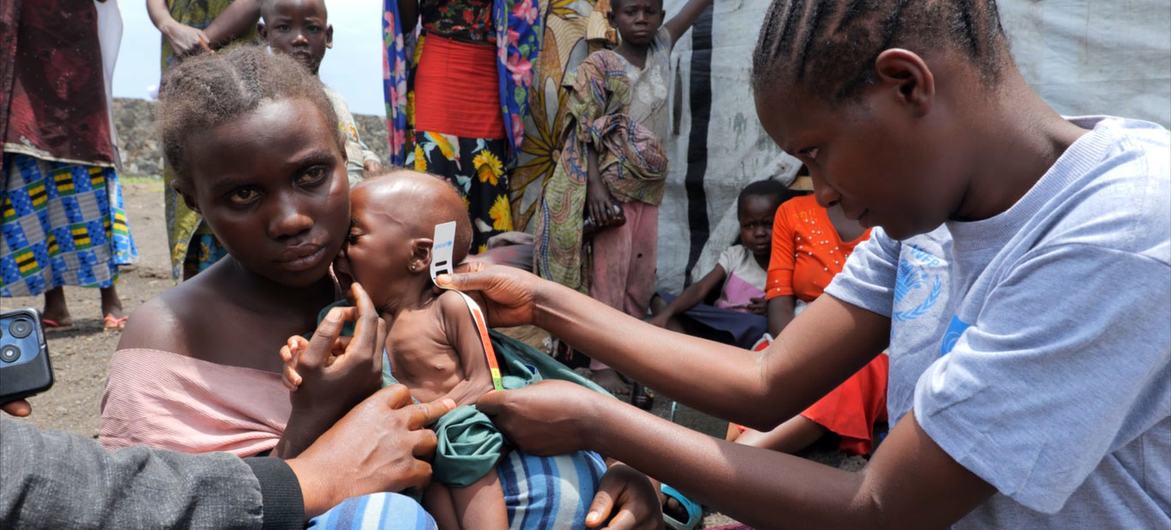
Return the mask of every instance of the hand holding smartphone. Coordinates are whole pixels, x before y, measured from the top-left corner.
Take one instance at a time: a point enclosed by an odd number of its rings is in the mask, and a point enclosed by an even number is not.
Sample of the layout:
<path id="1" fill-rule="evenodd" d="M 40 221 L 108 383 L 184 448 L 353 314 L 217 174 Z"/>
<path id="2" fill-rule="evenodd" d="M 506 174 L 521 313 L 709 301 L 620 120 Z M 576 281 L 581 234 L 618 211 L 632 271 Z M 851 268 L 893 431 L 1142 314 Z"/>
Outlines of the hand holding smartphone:
<path id="1" fill-rule="evenodd" d="M 0 404 L 2 404 L 49 390 L 53 383 L 52 369 L 49 361 L 47 344 L 38 311 L 30 308 L 0 312 Z"/>

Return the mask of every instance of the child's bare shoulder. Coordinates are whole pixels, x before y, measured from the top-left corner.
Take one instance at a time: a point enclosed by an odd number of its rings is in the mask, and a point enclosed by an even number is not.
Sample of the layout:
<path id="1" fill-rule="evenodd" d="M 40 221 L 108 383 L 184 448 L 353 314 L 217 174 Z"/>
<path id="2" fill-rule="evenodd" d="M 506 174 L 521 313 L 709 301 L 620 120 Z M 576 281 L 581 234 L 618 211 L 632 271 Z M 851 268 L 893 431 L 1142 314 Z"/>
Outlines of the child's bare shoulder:
<path id="1" fill-rule="evenodd" d="M 468 305 L 459 291 L 444 291 L 439 297 L 435 304 L 439 309 L 446 332 L 453 346 L 458 348 L 465 340 L 470 344 L 479 344 L 479 337 L 477 329 Z"/>
<path id="2" fill-rule="evenodd" d="M 437 299 L 436 305 L 442 317 L 446 323 L 453 323 L 465 321 L 472 322 L 471 314 L 468 306 L 460 293 L 456 291 L 444 290 Z"/>

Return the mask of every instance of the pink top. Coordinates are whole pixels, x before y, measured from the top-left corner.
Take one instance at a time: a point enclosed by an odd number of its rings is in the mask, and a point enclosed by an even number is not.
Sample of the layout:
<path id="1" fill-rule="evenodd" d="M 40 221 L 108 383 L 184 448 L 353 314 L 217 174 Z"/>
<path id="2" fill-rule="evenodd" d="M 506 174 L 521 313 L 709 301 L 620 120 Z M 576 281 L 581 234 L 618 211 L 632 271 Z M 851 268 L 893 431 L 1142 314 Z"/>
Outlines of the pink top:
<path id="1" fill-rule="evenodd" d="M 726 278 L 719 297 L 714 305 L 720 308 L 744 312 L 748 312 L 747 305 L 751 303 L 753 298 L 763 298 L 765 294 L 766 272 L 760 265 L 752 253 L 745 246 L 737 244 L 730 247 L 724 251 L 718 259 L 718 264 L 726 271 Z"/>
<path id="2" fill-rule="evenodd" d="M 142 445 L 189 453 L 224 451 L 241 456 L 250 456 L 273 449 L 284 430 L 291 410 L 288 390 L 283 386 L 279 374 L 260 370 L 222 365 L 169 352 L 147 349 L 129 349 L 116 351 L 111 359 L 107 383 L 103 396 L 99 437 L 102 444 L 108 448 Z"/>

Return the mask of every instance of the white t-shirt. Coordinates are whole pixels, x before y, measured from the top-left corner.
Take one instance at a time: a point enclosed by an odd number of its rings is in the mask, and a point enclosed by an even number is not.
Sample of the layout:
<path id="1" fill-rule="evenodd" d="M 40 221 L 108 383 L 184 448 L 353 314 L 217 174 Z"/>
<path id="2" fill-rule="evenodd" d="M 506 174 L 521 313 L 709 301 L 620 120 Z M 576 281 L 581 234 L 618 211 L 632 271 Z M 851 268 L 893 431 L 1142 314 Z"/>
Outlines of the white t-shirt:
<path id="1" fill-rule="evenodd" d="M 917 237 L 900 244 L 876 228 L 869 241 L 859 246 L 825 293 L 854 305 L 892 317 L 890 390 L 893 418 L 900 418 L 910 406 L 923 430 L 956 461 L 995 487 L 999 492 L 958 522 L 956 528 L 1170 528 L 1171 515 L 1171 134 L 1151 123 L 1113 118 L 1087 118 L 1072 121 L 1088 130 L 1012 208 L 988 220 L 948 224 L 952 242 L 940 238 L 933 250 L 917 244 Z M 942 319 L 932 322 L 906 318 L 917 306 L 936 311 L 943 305 Z M 936 281 L 947 290 L 946 301 L 925 304 Z M 917 345 L 917 351 L 899 351 L 900 345 Z M 914 269 L 923 263 L 930 266 L 926 274 Z"/>

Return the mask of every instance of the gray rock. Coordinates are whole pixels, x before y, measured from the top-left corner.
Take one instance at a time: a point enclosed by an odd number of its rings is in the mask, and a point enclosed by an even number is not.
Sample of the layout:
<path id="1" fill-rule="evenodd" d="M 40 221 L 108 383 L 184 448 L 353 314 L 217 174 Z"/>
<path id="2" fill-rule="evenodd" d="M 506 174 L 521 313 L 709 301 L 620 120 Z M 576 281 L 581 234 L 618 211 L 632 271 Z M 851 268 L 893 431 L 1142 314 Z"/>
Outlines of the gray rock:
<path id="1" fill-rule="evenodd" d="M 122 171 L 125 175 L 161 178 L 163 171 L 163 160 L 161 140 L 156 122 L 155 109 L 157 102 L 139 99 L 115 98 L 113 104 L 114 123 L 117 131 L 118 146 L 122 159 Z M 388 146 L 385 120 L 381 117 L 368 115 L 354 115 L 362 139 L 385 163 L 387 159 Z"/>

